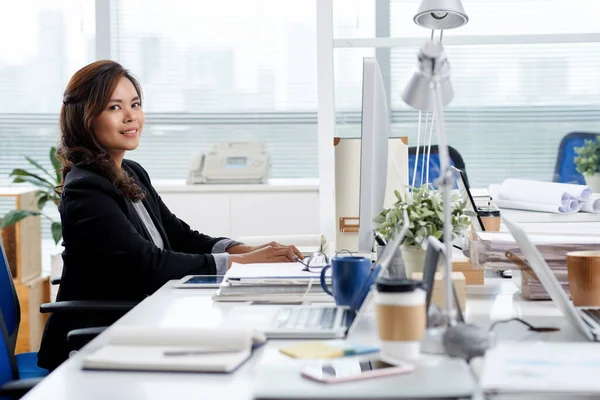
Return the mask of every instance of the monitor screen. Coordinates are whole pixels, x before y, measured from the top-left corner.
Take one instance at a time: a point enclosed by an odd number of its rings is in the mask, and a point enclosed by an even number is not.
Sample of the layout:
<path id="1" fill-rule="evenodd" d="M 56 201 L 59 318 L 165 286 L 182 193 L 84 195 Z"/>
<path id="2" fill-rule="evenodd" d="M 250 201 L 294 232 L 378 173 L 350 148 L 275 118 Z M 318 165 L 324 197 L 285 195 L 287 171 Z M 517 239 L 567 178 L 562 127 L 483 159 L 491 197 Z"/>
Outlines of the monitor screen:
<path id="1" fill-rule="evenodd" d="M 359 212 L 358 253 L 369 253 L 373 250 L 375 224 L 373 220 L 383 209 L 386 189 L 388 162 L 388 140 L 390 129 L 389 107 L 382 75 L 375 57 L 366 57 L 363 61 L 363 80 L 361 136 L 360 189 L 359 202 Z"/>

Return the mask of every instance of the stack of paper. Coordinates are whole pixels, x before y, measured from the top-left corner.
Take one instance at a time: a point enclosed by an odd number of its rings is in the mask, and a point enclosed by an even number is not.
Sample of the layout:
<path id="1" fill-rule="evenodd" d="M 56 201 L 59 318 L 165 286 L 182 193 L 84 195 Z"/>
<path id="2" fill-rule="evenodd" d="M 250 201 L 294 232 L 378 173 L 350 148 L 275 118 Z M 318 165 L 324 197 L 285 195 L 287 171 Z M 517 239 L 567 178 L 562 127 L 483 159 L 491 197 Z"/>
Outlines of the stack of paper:
<path id="1" fill-rule="evenodd" d="M 594 394 L 596 399 L 600 392 L 600 382 L 598 378 L 600 371 L 600 346 L 596 343 L 526 342 L 502 345 L 487 351 L 480 380 L 481 387 L 485 393 L 517 393 L 526 394 L 543 393 L 562 394 L 564 399 L 574 398 L 568 394 Z"/>
<path id="2" fill-rule="evenodd" d="M 469 248 L 471 261 L 474 267 L 479 268 L 500 270 L 521 269 L 527 261 L 511 234 L 502 232 L 480 232 L 476 240 L 470 241 Z M 529 237 L 536 246 L 547 263 L 567 293 L 569 293 L 569 289 L 566 263 L 567 259 L 567 253 L 571 251 L 596 250 L 600 251 L 600 234 L 554 234 L 528 233 Z M 524 271 L 521 276 L 521 291 L 524 298 L 540 300 L 550 298 L 547 292 L 539 280 L 532 274 Z M 512 257 L 507 252 L 512 253 Z"/>
<path id="3" fill-rule="evenodd" d="M 573 213 L 581 211 L 584 207 L 586 212 L 600 212 L 600 206 L 592 196 L 592 191 L 590 187 L 583 185 L 577 185 L 551 182 L 547 182 L 515 179 L 507 179 L 500 185 L 491 185 L 489 191 L 497 206 L 501 208 L 506 208 L 555 213 Z"/>
<path id="4" fill-rule="evenodd" d="M 150 330 L 144 327 L 121 326 L 112 328 L 107 333 L 109 337 L 108 343 L 83 359 L 83 369 L 116 370 L 182 371 L 190 371 L 231 372 L 250 356 L 254 344 L 263 343 L 267 340 L 263 334 L 249 329 L 235 328 L 154 328 Z"/>
<path id="5" fill-rule="evenodd" d="M 234 263 L 227 273 L 219 288 L 212 297 L 216 301 L 243 301 L 276 302 L 280 303 L 289 302 L 330 302 L 334 301 L 333 297 L 324 292 L 321 286 L 319 269 L 314 272 L 304 271 L 304 266 L 300 263 L 275 263 L 253 264 L 240 264 Z M 330 287 L 331 283 L 330 269 L 326 273 L 325 283 Z"/>

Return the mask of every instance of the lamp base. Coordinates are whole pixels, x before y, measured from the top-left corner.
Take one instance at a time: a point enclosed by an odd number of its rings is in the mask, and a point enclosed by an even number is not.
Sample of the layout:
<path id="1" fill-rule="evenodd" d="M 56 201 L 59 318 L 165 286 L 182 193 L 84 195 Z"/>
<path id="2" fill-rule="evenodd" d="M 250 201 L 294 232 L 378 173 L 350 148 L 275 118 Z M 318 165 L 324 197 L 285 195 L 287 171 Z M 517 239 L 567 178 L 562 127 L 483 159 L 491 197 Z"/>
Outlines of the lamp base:
<path id="1" fill-rule="evenodd" d="M 423 340 L 421 342 L 421 353 L 428 354 L 442 355 L 446 353 L 443 342 L 443 339 L 446 329 L 445 327 L 436 327 L 434 328 L 428 328 L 425 333 Z"/>
<path id="2" fill-rule="evenodd" d="M 482 328 L 476 325 L 470 324 L 457 324 L 456 326 L 428 328 L 421 344 L 421 352 L 428 354 L 445 354 L 451 357 L 457 357 L 465 359 L 467 362 L 471 359 L 475 357 L 483 356 L 488 348 L 492 347 L 493 343 L 493 334 Z"/>

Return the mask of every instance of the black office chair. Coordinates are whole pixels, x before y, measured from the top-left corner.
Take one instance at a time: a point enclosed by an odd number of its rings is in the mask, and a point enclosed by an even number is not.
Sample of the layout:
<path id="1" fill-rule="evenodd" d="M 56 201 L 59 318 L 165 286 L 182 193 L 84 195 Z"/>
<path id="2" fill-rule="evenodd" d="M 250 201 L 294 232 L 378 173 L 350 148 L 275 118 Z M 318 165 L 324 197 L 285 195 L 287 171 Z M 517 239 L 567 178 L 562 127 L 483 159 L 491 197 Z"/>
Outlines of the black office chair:
<path id="1" fill-rule="evenodd" d="M 89 313 L 126 312 L 132 309 L 137 303 L 131 302 L 79 300 L 73 301 L 62 301 L 42 304 L 40 307 L 40 313 L 62 312 L 60 313 L 80 313 L 84 312 Z M 78 350 L 88 343 L 107 328 L 107 326 L 100 326 L 98 327 L 92 327 L 76 329 L 69 331 L 67 335 L 67 342 L 70 351 Z M 60 285 L 61 277 L 54 277 L 50 279 L 52 285 Z"/>
<path id="2" fill-rule="evenodd" d="M 440 173 L 440 169 L 439 150 L 437 145 L 432 145 L 431 147 L 429 163 L 429 180 L 425 175 L 423 180 L 421 180 L 422 169 L 425 167 L 422 161 L 424 153 L 427 158 L 427 146 L 419 146 L 419 165 L 416 176 L 415 187 L 419 187 L 426 182 L 434 183 Z M 468 178 L 464 161 L 461 155 L 455 148 L 448 146 L 449 154 L 452 165 L 464 173 L 466 188 L 470 188 Z M 412 182 L 415 165 L 417 147 L 415 146 L 409 148 L 409 182 Z M 456 181 L 454 187 L 458 187 Z"/>

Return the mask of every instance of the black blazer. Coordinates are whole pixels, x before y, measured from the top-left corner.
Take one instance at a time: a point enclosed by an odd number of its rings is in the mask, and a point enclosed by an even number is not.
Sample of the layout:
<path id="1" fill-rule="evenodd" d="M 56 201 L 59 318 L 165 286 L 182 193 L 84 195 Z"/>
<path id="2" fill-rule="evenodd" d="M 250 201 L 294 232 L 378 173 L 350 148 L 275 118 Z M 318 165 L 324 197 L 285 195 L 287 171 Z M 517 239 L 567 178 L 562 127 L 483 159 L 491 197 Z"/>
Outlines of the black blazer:
<path id="1" fill-rule="evenodd" d="M 181 278 L 189 274 L 216 274 L 215 260 L 210 253 L 215 243 L 224 238 L 215 238 L 191 230 L 189 226 L 170 212 L 152 186 L 147 172 L 136 162 L 124 159 L 122 167 L 146 193 L 143 203 L 160 233 L 164 243 L 164 251 L 155 246 L 149 233 L 129 200 L 107 179 L 87 169 L 74 167 L 66 176 L 59 209 L 61 217 L 64 250 L 62 255 L 64 265 L 57 300 L 91 300 L 140 301 L 154 292 L 169 280 Z M 68 331 L 79 328 L 110 325 L 123 314 L 106 312 L 95 314 L 83 313 L 51 314 L 46 325 L 38 357 L 39 366 L 53 370 L 69 356 L 65 338 Z"/>

